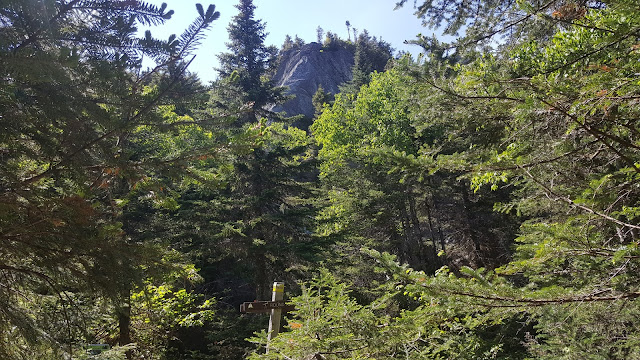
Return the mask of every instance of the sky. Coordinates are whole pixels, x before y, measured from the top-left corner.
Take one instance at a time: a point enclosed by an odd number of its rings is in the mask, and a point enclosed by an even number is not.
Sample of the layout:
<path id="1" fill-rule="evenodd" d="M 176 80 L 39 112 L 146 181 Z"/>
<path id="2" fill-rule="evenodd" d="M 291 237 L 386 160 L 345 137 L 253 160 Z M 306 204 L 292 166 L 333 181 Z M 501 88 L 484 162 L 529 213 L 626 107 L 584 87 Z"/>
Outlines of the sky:
<path id="1" fill-rule="evenodd" d="M 280 48 L 287 34 L 293 38 L 297 35 L 308 43 L 317 40 L 316 30 L 319 25 L 325 32 L 332 31 L 342 38 L 347 39 L 346 20 L 360 32 L 364 29 L 368 30 L 369 34 L 390 43 L 396 51 L 408 51 L 416 57 L 422 48 L 414 45 L 403 44 L 404 40 L 414 39 L 420 33 L 430 36 L 433 31 L 421 26 L 421 20 L 414 16 L 413 1 L 408 1 L 404 8 L 394 11 L 396 0 L 254 0 L 256 19 L 261 19 L 266 25 L 267 38 L 264 43 Z M 195 54 L 196 58 L 188 69 L 198 74 L 205 83 L 215 79 L 217 74 L 214 69 L 218 64 L 216 55 L 226 51 L 225 43 L 228 42 L 227 26 L 238 12 L 235 6 L 238 2 L 234 0 L 216 0 L 212 2 L 221 14 L 220 18 L 213 23 Z M 196 3 L 201 2 L 205 10 L 209 3 L 195 0 L 165 0 L 169 8 L 176 12 L 166 24 L 151 28 L 152 35 L 157 38 L 165 39 L 172 34 L 178 35 L 197 17 Z M 163 1 L 150 0 L 149 3 L 160 5 Z"/>

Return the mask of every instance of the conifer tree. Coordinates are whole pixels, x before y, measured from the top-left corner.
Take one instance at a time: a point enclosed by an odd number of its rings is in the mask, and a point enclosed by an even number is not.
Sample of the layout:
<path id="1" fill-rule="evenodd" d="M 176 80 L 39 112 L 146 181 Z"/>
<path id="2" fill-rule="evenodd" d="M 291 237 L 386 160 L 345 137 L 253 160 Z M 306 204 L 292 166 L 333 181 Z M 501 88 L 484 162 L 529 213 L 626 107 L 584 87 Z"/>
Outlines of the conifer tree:
<path id="1" fill-rule="evenodd" d="M 290 35 L 287 34 L 283 43 L 282 48 L 281 46 L 281 51 L 284 51 L 292 49 L 294 47 L 294 43 Z"/>
<path id="2" fill-rule="evenodd" d="M 304 178 L 304 172 L 310 172 L 311 156 L 307 148 L 309 141 L 304 133 L 292 127 L 286 130 L 283 123 L 283 115 L 268 111 L 269 105 L 279 104 L 288 98 L 283 94 L 284 89 L 276 87 L 269 78 L 274 69 L 276 48 L 263 45 L 266 35 L 264 22 L 255 18 L 253 0 L 241 0 L 236 7 L 240 11 L 232 20 L 228 28 L 230 41 L 227 45 L 229 52 L 220 55 L 220 79 L 214 86 L 212 97 L 212 111 L 216 111 L 216 103 L 220 101 L 237 112 L 236 121 L 225 129 L 235 148 L 225 171 L 226 188 L 216 194 L 217 204 L 209 212 L 217 214 L 209 228 L 216 234 L 213 243 L 204 246 L 224 260 L 211 263 L 211 267 L 224 266 L 227 271 L 241 274 L 233 281 L 243 281 L 255 289 L 254 296 L 265 297 L 272 276 L 281 272 L 293 258 L 283 259 L 286 253 L 292 254 L 295 246 L 286 245 L 309 238 L 304 229 L 308 227 L 306 215 L 310 209 L 304 204 L 309 195 L 308 182 Z M 221 264 L 239 256 L 250 261 L 233 269 Z M 234 255 L 223 249 L 231 243 L 235 248 Z M 245 269 L 252 269 L 248 275 Z"/>
<path id="3" fill-rule="evenodd" d="M 213 86 L 208 112 L 230 114 L 231 122 L 220 125 L 220 135 L 229 146 L 221 162 L 213 161 L 210 165 L 218 168 L 221 188 L 210 189 L 194 186 L 189 188 L 179 200 L 175 215 L 190 221 L 176 224 L 175 230 L 166 234 L 193 251 L 208 287 L 208 293 L 225 296 L 226 302 L 234 304 L 233 311 L 222 309 L 220 321 L 230 324 L 225 332 L 249 335 L 263 326 L 256 322 L 237 322 L 236 304 L 243 301 L 268 298 L 271 284 L 275 279 L 284 280 L 293 285 L 299 271 L 317 251 L 311 235 L 314 208 L 310 204 L 312 185 L 310 180 L 314 164 L 313 152 L 309 150 L 310 140 L 304 131 L 285 125 L 281 115 L 268 111 L 269 105 L 277 104 L 286 99 L 281 88 L 276 88 L 269 79 L 274 65 L 275 48 L 264 46 L 265 25 L 254 17 L 255 5 L 249 0 L 243 0 L 236 6 L 240 11 L 228 27 L 230 39 L 227 53 L 220 56 L 220 78 Z M 243 350 L 242 336 L 237 342 L 226 341 L 219 333 L 211 332 L 211 338 L 225 340 L 211 348 L 217 358 L 241 358 Z M 296 36 L 291 46 L 300 46 L 304 43 Z"/>
<path id="4" fill-rule="evenodd" d="M 236 7 L 239 11 L 228 27 L 230 41 L 226 44 L 229 51 L 219 55 L 220 66 L 218 70 L 221 79 L 215 86 L 215 97 L 224 102 L 234 102 L 244 109 L 238 119 L 239 124 L 255 122 L 261 117 L 268 115 L 274 117 L 275 115 L 266 110 L 267 106 L 278 104 L 286 99 L 281 88 L 276 88 L 272 81 L 268 79 L 275 69 L 277 50 L 274 46 L 267 46 L 263 43 L 267 35 L 265 31 L 265 25 L 261 20 L 255 19 L 253 0 L 241 0 Z"/>
<path id="5" fill-rule="evenodd" d="M 324 29 L 320 26 L 319 25 L 316 29 L 317 41 L 320 44 L 322 44 L 324 39 L 324 33 L 325 35 Z"/>
<path id="6" fill-rule="evenodd" d="M 89 321 L 82 313 L 88 303 L 112 303 L 124 311 L 130 299 L 118 299 L 143 277 L 142 265 L 159 264 L 163 252 L 157 248 L 133 242 L 120 221 L 120 195 L 163 172 L 156 164 L 176 164 L 174 160 L 159 158 L 157 149 L 143 153 L 132 152 L 131 144 L 137 141 L 143 127 L 155 134 L 162 132 L 167 120 L 158 106 L 178 99 L 169 99 L 177 84 L 184 80 L 188 55 L 202 38 L 204 30 L 219 16 L 214 6 L 197 6 L 199 15 L 182 35 L 164 40 L 154 39 L 149 31 L 138 38 L 136 25 L 157 25 L 170 18 L 174 11 L 137 1 L 18 1 L 3 2 L 0 14 L 0 145 L 0 286 L 0 359 L 37 358 L 46 353 L 52 358 L 70 358 L 78 349 L 77 344 L 97 341 L 91 334 Z M 120 342 L 128 343 L 127 313 L 118 311 L 121 322 Z M 142 56 L 152 58 L 158 64 L 152 71 L 141 71 Z M 99 318 L 114 315 L 112 305 Z M 158 80 L 152 87 L 150 78 Z"/>
<path id="7" fill-rule="evenodd" d="M 366 29 L 354 40 L 355 44 L 354 65 L 352 69 L 352 80 L 341 87 L 341 92 L 357 93 L 361 86 L 369 82 L 371 74 L 375 71 L 379 72 L 383 71 L 387 63 L 392 57 L 393 50 L 390 45 L 386 42 L 370 36 Z"/>
<path id="8" fill-rule="evenodd" d="M 312 103 L 314 107 L 315 111 L 314 116 L 317 117 L 321 114 L 325 104 L 331 104 L 335 97 L 331 94 L 326 92 L 322 86 L 320 85 L 314 94 L 312 98 Z"/>

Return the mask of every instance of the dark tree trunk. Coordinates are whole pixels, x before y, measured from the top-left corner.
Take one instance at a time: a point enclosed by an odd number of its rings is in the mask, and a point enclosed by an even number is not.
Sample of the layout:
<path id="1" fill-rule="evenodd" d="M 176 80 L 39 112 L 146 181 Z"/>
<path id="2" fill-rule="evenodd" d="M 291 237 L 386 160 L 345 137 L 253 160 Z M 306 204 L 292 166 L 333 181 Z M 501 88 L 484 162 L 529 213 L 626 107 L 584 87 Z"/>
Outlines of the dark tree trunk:
<path id="1" fill-rule="evenodd" d="M 402 221 L 403 229 L 403 235 L 404 241 L 402 247 L 402 252 L 404 259 L 404 261 L 412 267 L 419 270 L 426 270 L 427 266 L 427 258 L 423 243 L 423 235 L 416 212 L 415 201 L 407 194 L 406 194 L 403 202 L 399 209 Z"/>
<path id="2" fill-rule="evenodd" d="M 442 216 L 436 200 L 436 196 L 432 190 L 426 193 L 425 198 L 425 203 L 427 210 L 427 214 L 432 226 L 434 231 L 437 231 L 438 238 L 442 251 L 446 251 L 445 241 L 439 216 Z M 437 188 L 438 185 L 433 185 L 433 179 L 430 179 L 429 182 L 431 189 Z M 436 240 L 435 233 L 436 232 L 432 233 L 434 244 L 435 246 Z"/>
<path id="3" fill-rule="evenodd" d="M 410 215 L 413 226 L 415 237 L 415 241 L 420 255 L 420 259 L 422 263 L 423 270 L 431 272 L 436 270 L 438 266 L 437 250 L 435 244 L 435 240 L 430 246 L 425 244 L 426 235 L 423 229 L 423 227 L 418 216 L 415 197 L 411 193 L 408 200 L 409 204 Z M 425 248 L 429 246 L 430 249 Z"/>
<path id="4" fill-rule="evenodd" d="M 118 345 L 122 346 L 132 343 L 131 334 L 131 318 L 130 295 L 130 291 L 123 291 L 120 301 L 120 305 L 117 310 L 118 324 L 118 328 L 119 332 L 118 337 Z M 132 353 L 128 350 L 126 354 L 128 360 L 132 358 Z"/>
<path id="5" fill-rule="evenodd" d="M 460 187 L 461 195 L 462 193 L 463 206 L 465 218 L 464 224 L 466 232 L 472 242 L 475 255 L 478 266 L 483 266 L 484 264 L 480 242 L 474 228 L 474 218 L 473 213 L 471 210 L 471 203 L 469 199 L 468 190 L 469 187 L 463 182 Z"/>

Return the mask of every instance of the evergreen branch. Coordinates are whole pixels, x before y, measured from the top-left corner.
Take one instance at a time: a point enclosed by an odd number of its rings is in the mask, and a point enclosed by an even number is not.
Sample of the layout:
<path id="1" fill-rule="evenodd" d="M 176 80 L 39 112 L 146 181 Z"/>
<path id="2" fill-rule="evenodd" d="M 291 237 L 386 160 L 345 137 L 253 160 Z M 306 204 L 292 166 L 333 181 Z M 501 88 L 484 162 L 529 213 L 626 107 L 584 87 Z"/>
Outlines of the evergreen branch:
<path id="1" fill-rule="evenodd" d="M 591 256 L 614 257 L 617 250 L 613 249 L 608 249 L 603 248 L 599 249 L 586 249 L 588 250 L 575 249 L 563 250 L 562 252 L 569 254 Z M 625 255 L 621 258 L 628 259 L 636 259 L 640 258 L 640 255 Z"/>
<path id="2" fill-rule="evenodd" d="M 133 39 L 128 38 L 127 41 L 120 39 L 89 38 L 78 35 L 78 38 L 70 37 L 56 37 L 55 40 L 67 41 L 76 44 L 89 45 L 93 45 L 97 47 L 107 47 L 110 49 L 137 49 L 131 45 L 135 45 Z M 143 47 L 138 47 L 139 49 Z"/>
<path id="3" fill-rule="evenodd" d="M 570 113 L 566 110 L 556 105 L 551 103 L 543 98 L 539 97 L 538 100 L 548 106 L 552 109 L 557 111 L 570 118 L 573 122 L 593 136 L 600 142 L 619 156 L 632 168 L 637 172 L 640 173 L 640 169 L 633 160 L 614 147 L 614 146 L 603 139 L 606 138 L 623 145 L 627 145 L 633 147 L 637 146 L 631 146 L 629 142 L 616 136 L 611 135 L 587 125 L 586 122 L 582 122 L 578 117 Z M 539 90 L 534 87 L 537 91 Z"/>
<path id="4" fill-rule="evenodd" d="M 174 77 L 172 81 L 152 100 L 144 106 L 125 122 L 126 127 L 117 127 L 90 141 L 81 146 L 63 159 L 56 163 L 50 166 L 44 171 L 36 175 L 22 181 L 23 185 L 31 184 L 47 176 L 52 172 L 57 170 L 62 166 L 70 162 L 74 157 L 95 145 L 105 139 L 113 136 L 127 127 L 132 125 L 135 121 L 153 108 L 169 91 L 180 80 L 181 76 L 185 73 L 187 68 L 195 58 L 195 55 Z"/>
<path id="5" fill-rule="evenodd" d="M 74 0 L 61 6 L 59 12 L 48 21 L 48 27 L 43 27 L 39 29 L 12 50 L 14 54 L 26 47 L 39 40 L 46 40 L 46 37 L 41 37 L 42 34 L 72 10 L 77 11 L 81 10 L 88 11 L 102 11 L 110 9 L 114 4 L 110 1 L 105 1 L 103 6 L 95 6 L 79 4 L 82 0 Z M 159 9 L 155 6 L 144 3 L 140 3 L 136 2 L 136 8 L 131 10 L 120 10 L 120 12 L 129 13 L 133 13 L 139 21 L 145 24 L 150 25 L 158 24 L 169 18 L 174 10 L 164 13 L 164 7 Z M 112 47 L 127 48 L 129 44 L 122 44 L 123 38 L 114 39 L 109 45 L 105 40 L 103 45 L 94 40 L 94 45 L 100 45 Z M 80 40 L 76 39 L 54 38 L 56 40 L 69 41 L 73 41 L 81 43 L 93 43 L 88 39 Z M 93 32 L 101 33 L 108 29 L 99 29 L 93 29 Z"/>
<path id="6" fill-rule="evenodd" d="M 12 272 L 17 272 L 25 274 L 34 275 L 46 281 L 47 283 L 52 284 L 53 280 L 47 275 L 38 271 L 33 270 L 29 269 L 13 267 L 8 265 L 0 264 L 0 270 L 6 270 Z"/>
<path id="7" fill-rule="evenodd" d="M 67 325 L 67 331 L 70 340 L 72 338 L 71 321 L 62 297 L 63 293 L 67 299 L 72 302 L 72 300 L 62 291 L 58 290 L 52 278 L 45 274 L 38 271 L 23 268 L 19 268 L 7 265 L 0 264 L 0 270 L 6 270 L 12 272 L 16 272 L 33 275 L 42 279 L 55 291 L 58 297 L 61 302 L 63 310 L 63 315 L 65 318 Z M 72 344 L 69 344 L 71 349 Z"/>
<path id="8" fill-rule="evenodd" d="M 544 18 L 550 21 L 554 21 L 568 25 L 585 28 L 587 29 L 599 31 L 604 32 L 611 34 L 617 34 L 614 30 L 602 28 L 596 26 L 579 23 L 572 20 L 568 20 L 560 17 L 556 18 L 546 15 L 545 14 Z"/>
<path id="9" fill-rule="evenodd" d="M 159 126 L 166 128 L 172 128 L 177 126 L 190 125 L 197 125 L 206 124 L 218 120 L 222 120 L 230 117 L 237 116 L 243 114 L 251 113 L 252 109 L 244 107 L 236 111 L 222 114 L 217 116 L 204 118 L 199 120 L 185 120 L 177 121 L 169 123 L 158 124 L 150 123 L 140 123 L 140 125 Z"/>
<path id="10" fill-rule="evenodd" d="M 583 210 L 591 214 L 596 215 L 604 219 L 614 223 L 623 227 L 631 228 L 640 230 L 640 226 L 635 225 L 624 222 L 605 214 L 575 202 L 568 197 L 562 196 L 556 193 L 546 185 L 537 179 L 530 173 L 528 169 L 520 167 L 520 169 L 524 171 L 530 179 L 544 189 L 547 193 L 555 198 L 555 199 L 563 201 L 572 206 Z"/>
<path id="11" fill-rule="evenodd" d="M 161 7 L 158 7 L 152 4 L 136 0 L 125 0 L 121 1 L 103 0 L 88 0 L 90 1 L 83 0 L 83 4 L 74 8 L 78 10 L 101 11 L 109 10 L 117 13 L 118 14 L 132 14 L 140 22 L 145 25 L 157 25 L 162 23 L 173 15 L 175 11 L 171 10 L 165 13 L 166 7 L 166 3 L 163 3 Z"/>
<path id="12" fill-rule="evenodd" d="M 442 289 L 442 291 L 448 294 L 462 296 L 489 301 L 505 303 L 511 303 L 513 304 L 478 303 L 477 305 L 488 307 L 505 308 L 518 308 L 524 305 L 536 307 L 558 304 L 590 302 L 617 301 L 617 300 L 634 299 L 640 298 L 640 292 L 628 292 L 613 296 L 598 296 L 601 294 L 612 291 L 612 289 L 606 289 L 581 297 L 575 297 L 551 299 L 519 299 L 506 297 L 486 295 L 481 295 L 468 292 Z"/>
<path id="13" fill-rule="evenodd" d="M 72 10 L 74 6 L 82 0 L 73 0 L 68 3 L 63 5 L 58 13 L 48 21 L 49 26 L 53 25 L 56 22 L 61 18 L 67 13 Z M 15 54 L 24 47 L 28 46 L 38 40 L 38 36 L 44 32 L 47 28 L 41 28 L 26 39 L 13 50 L 14 55 Z"/>
<path id="14" fill-rule="evenodd" d="M 322 355 L 335 355 L 348 353 L 364 349 L 368 347 L 370 345 L 366 344 L 357 348 L 340 350 L 332 351 L 325 351 L 317 353 L 317 354 Z M 359 338 L 361 339 L 350 339 L 350 341 L 363 341 L 367 339 Z"/>
<path id="15" fill-rule="evenodd" d="M 24 234 L 4 235 L 0 235 L 2 238 L 9 239 L 10 241 L 19 243 L 29 248 L 36 249 L 52 253 L 57 253 L 63 255 L 74 255 L 70 250 L 59 249 L 38 245 L 26 240 L 19 239 L 25 237 L 30 237 L 39 235 L 43 236 L 52 234 L 48 231 L 42 231 L 40 232 L 28 233 Z"/>
<path id="16" fill-rule="evenodd" d="M 466 174 L 477 172 L 490 171 L 501 171 L 518 170 L 522 168 L 532 168 L 536 166 L 554 162 L 566 157 L 577 153 L 585 149 L 589 146 L 593 145 L 600 142 L 599 140 L 594 140 L 579 148 L 562 154 L 552 158 L 546 159 L 541 160 L 520 165 L 507 166 L 501 167 L 496 166 L 494 167 L 468 168 L 456 169 L 456 172 Z"/>
<path id="17" fill-rule="evenodd" d="M 528 20 L 539 13 L 545 10 L 552 5 L 558 1 L 552 0 L 534 11 L 529 13 L 523 17 L 490 32 L 484 34 L 460 44 L 452 44 L 449 46 L 441 48 L 446 51 L 458 48 L 465 48 L 469 46 L 491 38 L 498 34 L 505 32 Z M 397 3 L 396 6 L 401 6 L 401 3 Z"/>
<path id="18" fill-rule="evenodd" d="M 145 72 L 143 76 L 141 77 L 137 77 L 136 81 L 134 83 L 136 84 L 136 88 L 143 84 L 148 83 L 146 82 L 154 76 L 152 75 L 159 73 L 161 69 L 165 68 L 166 67 L 171 64 L 176 62 L 176 59 L 172 59 L 170 58 L 167 60 L 165 56 L 162 63 L 158 64 L 152 69 L 149 71 Z"/>
<path id="19" fill-rule="evenodd" d="M 603 101 L 607 100 L 612 102 L 607 106 L 605 103 L 605 107 L 611 108 L 618 104 L 614 104 L 614 101 L 636 100 L 640 98 L 640 96 L 635 96 L 606 96 L 599 98 L 589 98 L 584 101 L 579 105 L 586 105 L 592 102 L 596 103 L 591 107 L 591 110 L 596 110 L 598 106 L 602 106 Z M 631 119 L 627 122 L 616 122 L 621 126 L 629 130 L 635 135 L 640 136 L 640 132 L 636 126 L 636 122 L 635 119 Z M 633 80 L 628 80 L 623 83 L 617 86 L 610 92 L 613 93 L 623 86 L 631 82 Z M 602 116 L 601 121 L 603 122 L 607 122 L 607 112 L 605 111 Z M 640 150 L 640 148 L 634 144 L 630 146 Z M 621 139 L 616 136 L 615 139 Z"/>
<path id="20" fill-rule="evenodd" d="M 25 226 L 26 225 L 20 225 L 12 229 L 7 230 L 2 236 L 11 236 L 10 234 L 14 232 L 19 231 L 24 229 L 33 227 L 43 222 L 47 221 L 47 219 L 43 218 L 41 219 L 36 221 L 32 223 Z"/>
<path id="21" fill-rule="evenodd" d="M 205 36 L 201 32 L 208 27 L 213 21 L 219 18 L 220 14 L 215 11 L 215 5 L 210 5 L 205 14 L 201 5 L 197 4 L 201 16 L 192 22 L 181 36 L 179 41 L 181 48 L 177 56 L 182 57 L 191 52 L 195 47 L 199 45 L 200 40 Z"/>
<path id="22" fill-rule="evenodd" d="M 517 170 L 523 168 L 531 168 L 536 166 L 554 162 L 566 157 L 577 153 L 581 151 L 586 149 L 586 148 L 599 142 L 598 140 L 594 140 L 586 144 L 585 144 L 579 148 L 573 150 L 562 154 L 552 158 L 546 159 L 541 160 L 521 165 L 517 165 L 505 167 L 491 167 L 475 170 L 473 169 L 469 170 L 465 170 L 465 172 L 486 171 L 500 171 Z"/>

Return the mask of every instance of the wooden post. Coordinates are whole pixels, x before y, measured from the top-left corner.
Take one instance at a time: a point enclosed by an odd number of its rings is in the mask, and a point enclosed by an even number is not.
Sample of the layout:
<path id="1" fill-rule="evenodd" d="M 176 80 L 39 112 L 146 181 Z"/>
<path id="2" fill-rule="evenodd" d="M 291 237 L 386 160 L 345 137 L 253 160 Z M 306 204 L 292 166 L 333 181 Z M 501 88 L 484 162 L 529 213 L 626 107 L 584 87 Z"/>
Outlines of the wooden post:
<path id="1" fill-rule="evenodd" d="M 283 299 L 284 297 L 284 282 L 273 282 L 272 301 L 261 301 L 245 302 L 240 305 L 240 313 L 270 313 L 270 318 L 268 330 L 268 338 L 266 352 L 269 353 L 269 342 L 279 334 L 282 312 L 296 311 L 294 305 L 287 305 Z"/>
<path id="2" fill-rule="evenodd" d="M 280 328 L 282 309 L 278 308 L 279 309 L 272 309 L 271 312 L 268 331 L 268 341 L 277 336 L 279 332 Z M 284 296 L 284 282 L 273 282 L 272 301 L 279 301 L 283 300 Z M 269 349 L 268 344 L 266 350 L 268 354 Z"/>

